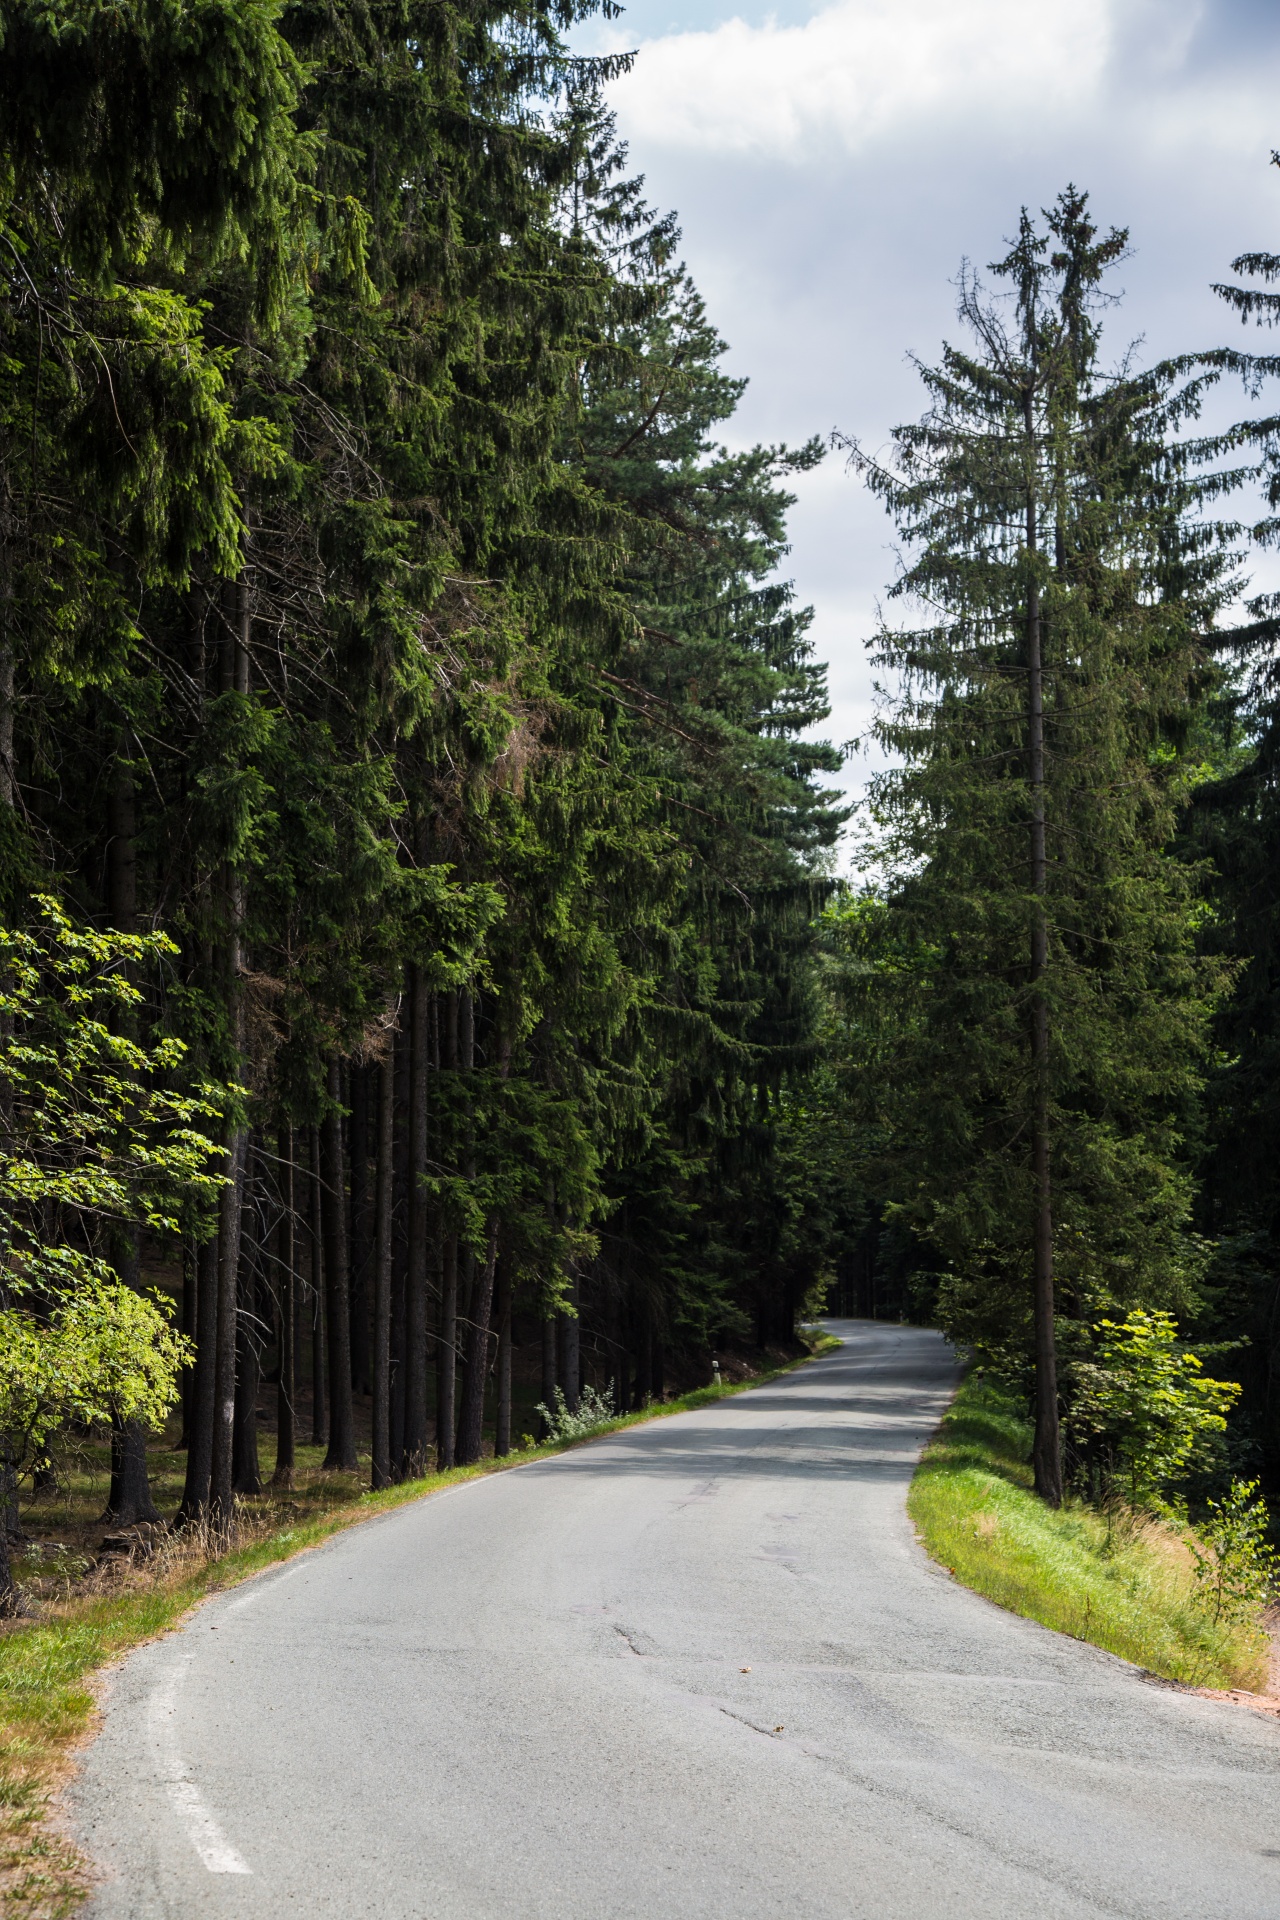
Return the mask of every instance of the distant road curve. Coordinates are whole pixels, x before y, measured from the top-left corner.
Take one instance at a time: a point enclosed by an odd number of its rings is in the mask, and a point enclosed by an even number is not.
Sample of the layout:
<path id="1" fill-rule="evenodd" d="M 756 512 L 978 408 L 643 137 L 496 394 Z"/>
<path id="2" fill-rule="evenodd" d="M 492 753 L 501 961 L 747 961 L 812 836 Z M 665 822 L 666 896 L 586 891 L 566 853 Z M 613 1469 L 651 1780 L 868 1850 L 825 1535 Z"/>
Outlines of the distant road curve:
<path id="1" fill-rule="evenodd" d="M 834 1321 L 842 1350 L 755 1391 L 441 1494 L 357 1529 L 199 1610 L 185 1629 L 133 1654 L 118 1673 L 72 1800 L 78 1833 L 105 1872 L 90 1911 L 96 1920 L 191 1920 L 198 1915 L 389 1920 L 1031 1920 L 1124 1915 L 1156 1920 L 1276 1920 L 1280 1913 L 1280 1728 L 1252 1713 L 1152 1684 L 1120 1661 L 1008 1615 L 955 1585 L 917 1546 L 903 1504 L 912 1464 L 954 1385 L 954 1364 L 939 1335 L 885 1325 Z"/>

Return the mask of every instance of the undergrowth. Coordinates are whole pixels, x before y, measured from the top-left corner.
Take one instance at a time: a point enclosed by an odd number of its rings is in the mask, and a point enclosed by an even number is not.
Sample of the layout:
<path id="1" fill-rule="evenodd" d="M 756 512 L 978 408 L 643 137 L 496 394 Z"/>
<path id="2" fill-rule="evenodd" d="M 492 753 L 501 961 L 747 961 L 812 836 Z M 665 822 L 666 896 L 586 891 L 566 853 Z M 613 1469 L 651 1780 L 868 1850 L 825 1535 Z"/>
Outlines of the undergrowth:
<path id="1" fill-rule="evenodd" d="M 1261 1690 L 1266 1687 L 1268 1643 L 1260 1624 L 1214 1619 L 1196 1582 L 1193 1556 L 1175 1527 L 1121 1507 L 1104 1513 L 1072 1500 L 1055 1513 L 1034 1495 L 1030 1462 L 1032 1431 L 1011 1394 L 976 1373 L 966 1379 L 920 1463 L 907 1500 L 909 1513 L 928 1552 L 963 1584 L 1013 1612 L 1110 1651 L 1160 1676 L 1199 1688 Z"/>
<path id="2" fill-rule="evenodd" d="M 111 1575 L 112 1588 L 75 1592 L 45 1603 L 40 1617 L 0 1632 L 0 1903 L 5 1913 L 27 1920 L 65 1920 L 88 1895 L 88 1863 L 49 1823 L 50 1798 L 71 1767 L 75 1746 L 92 1728 L 94 1704 L 91 1682 L 96 1671 L 136 1646 L 177 1625 L 194 1604 L 371 1516 L 411 1502 L 459 1482 L 562 1452 L 581 1441 L 569 1438 L 422 1478 L 376 1493 L 361 1490 L 354 1475 L 333 1475 L 305 1489 L 303 1505 L 296 1490 L 283 1501 L 243 1502 L 231 1545 L 220 1553 L 199 1537 L 169 1536 L 147 1561 L 122 1563 Z M 813 1329 L 803 1335 L 810 1353 L 778 1367 L 719 1384 L 614 1419 L 590 1437 L 701 1407 L 775 1378 L 839 1342 Z"/>

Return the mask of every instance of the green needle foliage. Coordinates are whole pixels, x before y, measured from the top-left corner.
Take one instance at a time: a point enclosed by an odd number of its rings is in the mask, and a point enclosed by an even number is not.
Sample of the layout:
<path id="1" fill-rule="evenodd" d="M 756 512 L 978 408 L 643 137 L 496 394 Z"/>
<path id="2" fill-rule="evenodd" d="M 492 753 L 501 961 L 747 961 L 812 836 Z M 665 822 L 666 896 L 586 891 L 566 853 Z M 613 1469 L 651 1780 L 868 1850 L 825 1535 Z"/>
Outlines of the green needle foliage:
<path id="1" fill-rule="evenodd" d="M 130 941 L 161 925 L 174 949 L 102 1029 L 126 1087 L 159 1064 L 128 1052 L 151 1027 L 185 1044 L 192 1073 L 237 1090 L 208 1117 L 217 1160 L 178 1213 L 117 1210 L 128 1229 L 100 1253 L 126 1285 L 158 1263 L 196 1347 L 183 1398 L 189 1464 L 181 1517 L 229 1526 L 235 1498 L 260 1487 L 256 1420 L 264 1372 L 278 1377 L 278 1481 L 287 1485 L 302 1394 L 332 1469 L 355 1468 L 359 1402 L 368 1395 L 375 1485 L 510 1445 L 512 1354 L 541 1355 L 543 1405 L 611 1390 L 620 1411 L 709 1374 L 713 1345 L 754 1336 L 788 1346 L 809 1284 L 775 1145 L 788 1087 L 817 1057 L 811 923 L 840 818 L 820 780 L 840 758 L 808 737 L 826 714 L 824 678 L 784 583 L 786 477 L 815 463 L 818 446 L 729 454 L 716 438 L 742 391 L 718 369 L 724 349 L 675 255 L 674 222 L 652 218 L 624 167 L 600 90 L 627 62 L 575 57 L 565 35 L 592 7 L 395 0 L 272 8 L 142 1 L 118 9 L 10 7 L 0 16 L 1 347 L 8 376 L 0 406 L 0 881 L 15 941 L 32 928 L 37 894 L 62 899 L 67 924 Z M 139 1430 L 116 1407 L 111 1512 L 155 1524 Z"/>
<path id="2" fill-rule="evenodd" d="M 882 633 L 880 657 L 902 688 L 876 729 L 895 764 L 872 784 L 876 858 L 894 878 L 880 905 L 851 908 L 839 929 L 865 1076 L 882 1130 L 877 1173 L 897 1215 L 933 1254 L 940 1323 L 1017 1378 L 1035 1379 L 1038 1490 L 1052 1501 L 1062 1497 L 1054 1321 L 1063 1313 L 1082 1326 L 1118 1306 L 1189 1306 L 1200 1259 L 1189 1229 L 1193 1185 L 1180 1142 L 1201 1082 L 1210 1015 L 1225 974 L 1194 948 L 1198 876 L 1170 847 L 1188 780 L 1187 727 L 1204 684 L 1203 633 L 1232 587 L 1228 551 L 1195 513 L 1202 493 L 1173 442 L 1199 397 L 1171 371 L 1104 370 L 1096 316 L 1105 268 L 1124 251 L 1125 235 L 1097 236 L 1083 197 L 1068 189 L 1037 228 L 1024 213 L 1015 247 L 993 270 L 1011 289 L 1005 304 L 988 301 L 971 273 L 962 278 L 961 315 L 974 341 L 921 372 L 932 402 L 921 422 L 895 431 L 896 467 L 853 456 L 893 516 L 910 553 L 892 595 L 919 608 L 926 624 Z"/>

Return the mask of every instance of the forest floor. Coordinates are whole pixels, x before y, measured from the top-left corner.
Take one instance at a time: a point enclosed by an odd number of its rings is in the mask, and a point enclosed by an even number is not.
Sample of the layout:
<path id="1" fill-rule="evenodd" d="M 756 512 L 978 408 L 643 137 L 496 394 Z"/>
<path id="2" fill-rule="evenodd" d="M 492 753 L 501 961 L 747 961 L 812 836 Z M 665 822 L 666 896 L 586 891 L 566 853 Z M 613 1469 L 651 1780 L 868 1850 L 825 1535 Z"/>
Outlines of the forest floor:
<path id="1" fill-rule="evenodd" d="M 416 1479 L 375 1494 L 369 1491 L 367 1446 L 356 1474 L 322 1470 L 323 1446 L 299 1446 L 293 1487 L 240 1500 L 233 1537 L 220 1545 L 197 1533 L 139 1533 L 136 1546 L 113 1545 L 113 1529 L 102 1517 L 109 1475 L 109 1450 L 86 1444 L 62 1473 L 57 1493 L 23 1505 L 27 1545 L 17 1549 L 15 1563 L 30 1617 L 0 1625 L 0 1911 L 27 1920 L 65 1920 L 87 1896 L 86 1863 L 59 1830 L 53 1805 L 58 1787 L 74 1766 L 77 1747 L 94 1731 L 94 1675 L 135 1647 L 175 1626 L 201 1599 L 322 1542 L 341 1529 L 459 1482 L 566 1450 L 580 1440 L 534 1446 L 527 1443 L 508 1456 Z M 769 1352 L 725 1364 L 723 1381 L 621 1416 L 597 1432 L 610 1432 L 710 1403 L 789 1371 L 838 1343 L 809 1328 L 798 1353 Z M 169 1436 L 158 1436 L 149 1458 L 153 1495 L 161 1509 L 177 1507 L 186 1461 Z M 270 1439 L 271 1392 L 265 1388 L 261 1412 Z M 263 1463 L 264 1480 L 275 1465 L 268 1446 Z"/>
<path id="2" fill-rule="evenodd" d="M 1009 1610 L 1120 1656 L 1162 1678 L 1274 1712 L 1271 1642 L 1262 1622 L 1213 1620 L 1198 1589 L 1190 1550 L 1176 1527 L 1120 1506 L 1105 1513 L 1073 1500 L 1054 1513 L 1032 1492 L 1031 1431 L 1015 1400 L 995 1383 L 975 1373 L 966 1378 L 917 1470 L 907 1507 L 927 1551 L 963 1584 Z"/>

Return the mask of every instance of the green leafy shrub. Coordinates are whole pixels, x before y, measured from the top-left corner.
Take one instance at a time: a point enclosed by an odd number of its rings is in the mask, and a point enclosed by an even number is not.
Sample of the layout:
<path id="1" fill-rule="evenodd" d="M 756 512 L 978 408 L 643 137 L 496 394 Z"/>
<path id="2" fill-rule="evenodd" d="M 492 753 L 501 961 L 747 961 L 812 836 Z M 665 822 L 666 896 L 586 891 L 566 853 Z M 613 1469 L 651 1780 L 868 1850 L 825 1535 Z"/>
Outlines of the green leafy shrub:
<path id="1" fill-rule="evenodd" d="M 1209 1462 L 1226 1428 L 1226 1416 L 1242 1391 L 1237 1383 L 1205 1377 L 1200 1358 L 1179 1344 L 1174 1316 L 1164 1312 L 1136 1309 L 1122 1322 L 1104 1319 L 1097 1324 L 1096 1359 L 1076 1362 L 1072 1370 L 1073 1394 L 1065 1425 L 1068 1441 L 1077 1466 L 1075 1477 L 1096 1500 L 1122 1497 L 1133 1506 L 1163 1512 L 1169 1490 L 1194 1468 Z"/>
<path id="2" fill-rule="evenodd" d="M 132 976 L 178 951 L 165 936 L 104 933 L 74 927 L 57 901 L 41 898 L 39 931 L 0 928 L 0 1498 L 10 1503 L 21 1477 L 45 1457 L 54 1433 L 68 1422 L 135 1421 L 158 1427 L 174 1402 L 190 1344 L 172 1328 L 162 1299 L 124 1284 L 109 1259 L 113 1238 L 143 1226 L 161 1234 L 178 1232 L 181 1212 L 210 1207 L 223 1180 L 211 1167 L 217 1151 L 200 1124 L 216 1117 L 232 1090 L 203 1085 L 187 1093 L 175 1089 L 186 1051 L 176 1038 L 145 1046 L 130 1035 L 143 995 Z M 15 1592 L 0 1524 L 0 1612 L 13 1603 Z"/>
<path id="3" fill-rule="evenodd" d="M 548 1440 L 560 1441 L 584 1437 L 612 1423 L 617 1418 L 612 1385 L 599 1392 L 589 1385 L 583 1387 L 576 1411 L 569 1409 L 562 1389 L 556 1386 L 553 1396 L 555 1406 L 551 1411 L 541 1402 L 536 1409 L 545 1422 Z"/>
<path id="4" fill-rule="evenodd" d="M 1208 1516 L 1188 1539 L 1203 1600 L 1211 1610 L 1214 1621 L 1255 1618 L 1280 1589 L 1280 1557 L 1268 1541 L 1268 1512 L 1256 1480 L 1236 1480 L 1222 1500 L 1208 1499 Z"/>

